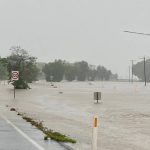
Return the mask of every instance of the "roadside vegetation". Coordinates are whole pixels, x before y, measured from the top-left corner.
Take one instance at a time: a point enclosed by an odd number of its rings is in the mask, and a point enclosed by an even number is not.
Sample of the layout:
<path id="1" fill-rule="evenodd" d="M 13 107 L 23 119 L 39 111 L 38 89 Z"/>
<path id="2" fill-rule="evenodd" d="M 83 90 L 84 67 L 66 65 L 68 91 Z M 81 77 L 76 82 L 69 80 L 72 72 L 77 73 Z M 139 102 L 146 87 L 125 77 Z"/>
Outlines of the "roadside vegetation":
<path id="1" fill-rule="evenodd" d="M 133 71 L 134 75 L 138 77 L 141 81 L 144 81 L 145 80 L 144 71 L 144 61 L 141 61 L 139 62 L 133 66 Z M 147 82 L 150 82 L 150 66 L 149 68 L 150 64 L 150 59 L 147 59 L 145 63 L 146 64 L 145 68 L 146 74 L 146 78 Z"/>
<path id="2" fill-rule="evenodd" d="M 1 58 L 0 56 L 0 80 L 8 80 L 8 72 L 7 67 L 8 63 L 6 58 Z"/>
<path id="3" fill-rule="evenodd" d="M 96 66 L 88 64 L 86 61 L 82 61 L 73 63 L 70 63 L 66 61 L 60 60 L 55 60 L 54 62 L 50 62 L 44 65 L 46 66 L 43 67 L 43 71 L 45 74 L 46 81 L 54 81 L 58 82 L 64 80 L 71 81 L 75 80 L 79 81 L 83 81 L 106 80 L 114 79 L 115 81 L 117 78 L 117 74 L 112 74 L 112 72 L 104 67 L 99 65 L 100 66 Z"/>
<path id="4" fill-rule="evenodd" d="M 8 64 L 7 69 L 8 67 L 9 78 L 9 82 L 11 82 L 11 72 L 12 70 L 17 71 L 19 71 L 19 80 L 12 83 L 17 89 L 25 89 L 29 88 L 28 82 L 29 83 L 30 83 L 37 80 L 38 73 L 39 71 L 37 67 L 36 66 L 36 58 L 29 55 L 27 51 L 18 46 L 14 46 L 16 47 L 11 47 L 11 55 L 7 57 Z"/>
<path id="5" fill-rule="evenodd" d="M 65 135 L 58 132 L 56 132 L 47 128 L 46 126 L 45 128 L 41 120 L 40 122 L 39 122 L 30 117 L 28 117 L 24 114 L 20 113 L 17 114 L 23 117 L 22 118 L 28 122 L 32 125 L 34 126 L 45 134 L 44 139 L 45 140 L 51 139 L 52 140 L 59 142 L 63 142 L 76 143 L 76 140 L 73 139 Z"/>
<path id="6" fill-rule="evenodd" d="M 10 48 L 11 52 L 10 56 L 9 56 L 6 58 L 0 58 L 0 80 L 8 80 L 9 82 L 10 83 L 16 87 L 16 89 L 25 89 L 30 88 L 28 84 L 34 81 L 38 80 L 39 70 L 37 66 L 36 65 L 36 57 L 33 57 L 29 55 L 27 51 L 18 46 L 14 46 Z M 19 71 L 19 80 L 17 81 L 12 81 L 11 78 L 11 72 L 14 71 Z"/>
<path id="7" fill-rule="evenodd" d="M 117 74 L 113 74 L 110 70 L 108 70 L 103 66 L 100 65 L 96 66 L 88 64 L 88 62 L 84 61 L 74 62 L 76 63 L 70 63 L 64 60 L 56 60 L 53 62 L 45 63 L 41 62 L 37 62 L 37 61 L 36 57 L 31 56 L 27 51 L 19 46 L 14 46 L 10 48 L 11 53 L 8 57 L 4 58 L 0 58 L 0 80 L 7 80 L 18 89 L 26 89 L 30 88 L 28 84 L 41 79 L 46 79 L 46 81 L 50 82 L 54 81 L 55 82 L 59 82 L 63 80 L 72 81 L 86 81 L 113 80 L 117 80 Z M 11 78 L 11 72 L 14 71 L 19 71 L 19 80 L 17 81 L 12 81 Z"/>

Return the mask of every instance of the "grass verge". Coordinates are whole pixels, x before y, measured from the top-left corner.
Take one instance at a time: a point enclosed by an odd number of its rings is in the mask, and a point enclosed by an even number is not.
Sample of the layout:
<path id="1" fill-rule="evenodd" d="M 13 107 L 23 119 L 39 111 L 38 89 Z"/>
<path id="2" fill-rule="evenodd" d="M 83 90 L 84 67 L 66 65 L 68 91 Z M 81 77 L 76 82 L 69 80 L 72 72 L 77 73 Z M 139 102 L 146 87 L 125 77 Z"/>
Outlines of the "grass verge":
<path id="1" fill-rule="evenodd" d="M 34 126 L 43 132 L 46 136 L 45 135 L 44 140 L 48 140 L 49 137 L 51 140 L 54 140 L 58 142 L 63 142 L 76 143 L 76 140 L 73 139 L 65 135 L 58 132 L 54 132 L 53 130 L 50 130 L 46 127 L 44 127 L 42 122 L 38 122 L 31 118 L 23 115 L 24 114 L 18 113 L 18 115 L 22 116 L 22 118 L 28 122 L 29 122 Z"/>

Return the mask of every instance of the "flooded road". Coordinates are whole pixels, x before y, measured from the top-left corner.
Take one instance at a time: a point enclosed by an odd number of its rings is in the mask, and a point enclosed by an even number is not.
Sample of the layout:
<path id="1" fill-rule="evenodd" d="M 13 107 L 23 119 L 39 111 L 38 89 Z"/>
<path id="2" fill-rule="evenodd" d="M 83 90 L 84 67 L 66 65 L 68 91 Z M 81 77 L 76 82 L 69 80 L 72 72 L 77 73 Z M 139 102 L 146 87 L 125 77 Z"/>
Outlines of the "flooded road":
<path id="1" fill-rule="evenodd" d="M 16 112 L 13 112 L 4 106 L 1 105 L 0 110 L 0 150 L 51 150 L 49 149 L 58 150 L 66 150 L 65 148 L 56 142 L 55 142 L 51 140 L 45 141 L 44 138 L 44 134 L 36 128 L 30 124 L 23 120 L 21 116 L 17 116 Z"/>
<path id="2" fill-rule="evenodd" d="M 150 84 L 145 88 L 143 83 L 135 83 L 133 84 L 117 82 L 70 82 L 66 82 L 54 83 L 56 87 L 52 87 L 49 82 L 47 83 L 41 81 L 31 84 L 31 90 L 16 90 L 16 100 L 13 99 L 13 89 L 11 86 L 3 85 L 0 86 L 1 91 L 0 96 L 2 100 L 1 103 L 10 105 L 17 108 L 20 112 L 24 112 L 33 117 L 40 120 L 43 120 L 45 125 L 46 126 L 51 129 L 65 134 L 70 136 L 78 141 L 78 143 L 72 146 L 78 150 L 91 150 L 92 132 L 92 121 L 94 115 L 98 115 L 100 119 L 100 123 L 98 131 L 98 149 L 101 150 L 149 150 L 150 148 L 150 132 L 149 128 L 150 122 Z M 93 99 L 93 93 L 97 91 L 102 93 L 102 99 L 100 103 L 96 104 Z"/>

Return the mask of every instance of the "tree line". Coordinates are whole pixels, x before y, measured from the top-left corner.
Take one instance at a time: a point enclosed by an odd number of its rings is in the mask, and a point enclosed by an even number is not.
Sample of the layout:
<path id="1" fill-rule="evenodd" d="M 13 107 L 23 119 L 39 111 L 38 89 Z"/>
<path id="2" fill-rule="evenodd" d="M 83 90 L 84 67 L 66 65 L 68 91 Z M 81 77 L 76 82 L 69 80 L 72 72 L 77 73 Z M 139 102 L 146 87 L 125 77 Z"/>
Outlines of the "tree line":
<path id="1" fill-rule="evenodd" d="M 36 81 L 40 79 L 44 79 L 44 75 L 47 82 L 48 81 L 54 81 L 58 82 L 64 80 L 71 81 L 75 80 L 80 81 L 84 81 L 88 80 L 89 81 L 100 80 L 104 80 L 117 79 L 117 74 L 112 74 L 112 72 L 104 67 L 99 65 L 97 67 L 93 65 L 88 64 L 86 61 L 83 61 L 72 63 L 62 60 L 55 60 L 54 62 L 44 63 L 37 63 L 37 58 L 29 55 L 27 51 L 19 46 L 14 46 L 10 48 L 11 52 L 11 53 L 8 57 L 4 58 L 0 58 L 0 80 L 7 80 L 17 88 L 20 89 L 25 89 L 30 88 L 28 84 L 34 81 Z M 19 71 L 19 80 L 17 81 L 12 81 L 11 78 L 11 72 L 14 71 Z"/>
<path id="2" fill-rule="evenodd" d="M 50 62 L 44 65 L 46 66 L 43 67 L 43 71 L 45 74 L 46 81 L 54 81 L 58 82 L 64 80 L 71 81 L 75 80 L 80 81 L 84 81 L 88 80 L 89 81 L 100 80 L 104 80 L 117 79 L 117 74 L 112 74 L 112 72 L 111 71 L 106 69 L 104 66 L 100 66 L 100 65 L 96 67 L 96 66 L 88 64 L 88 62 L 84 61 L 76 62 L 74 63 L 70 63 L 66 61 L 60 60 L 55 60 L 54 62 Z"/>

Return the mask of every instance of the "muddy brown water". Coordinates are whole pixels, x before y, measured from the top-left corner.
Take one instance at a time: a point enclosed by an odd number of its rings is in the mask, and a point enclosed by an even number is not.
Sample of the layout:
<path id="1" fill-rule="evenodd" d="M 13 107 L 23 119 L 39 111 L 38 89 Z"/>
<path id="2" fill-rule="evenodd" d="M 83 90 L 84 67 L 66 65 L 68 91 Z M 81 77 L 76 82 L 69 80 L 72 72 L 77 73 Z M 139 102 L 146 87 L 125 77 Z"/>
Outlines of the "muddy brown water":
<path id="1" fill-rule="evenodd" d="M 2 105 L 4 106 L 8 104 L 9 106 L 17 108 L 20 112 L 24 112 L 33 117 L 39 120 L 43 120 L 45 125 L 49 128 L 60 132 L 70 136 L 71 137 L 77 139 L 78 143 L 72 146 L 78 150 L 91 150 L 92 126 L 92 120 L 94 115 L 98 115 L 100 119 L 99 127 L 98 132 L 98 150 L 150 150 L 150 132 L 149 128 L 150 124 L 150 83 L 145 88 L 143 83 L 137 83 L 131 84 L 123 82 L 78 82 L 66 82 L 54 83 L 55 88 L 50 85 L 50 84 L 43 81 L 39 81 L 30 85 L 32 89 L 30 90 L 16 90 L 16 100 L 13 99 L 13 86 L 0 84 L 0 100 Z M 93 97 L 93 93 L 98 91 L 102 92 L 102 99 L 99 104 L 94 103 Z"/>

